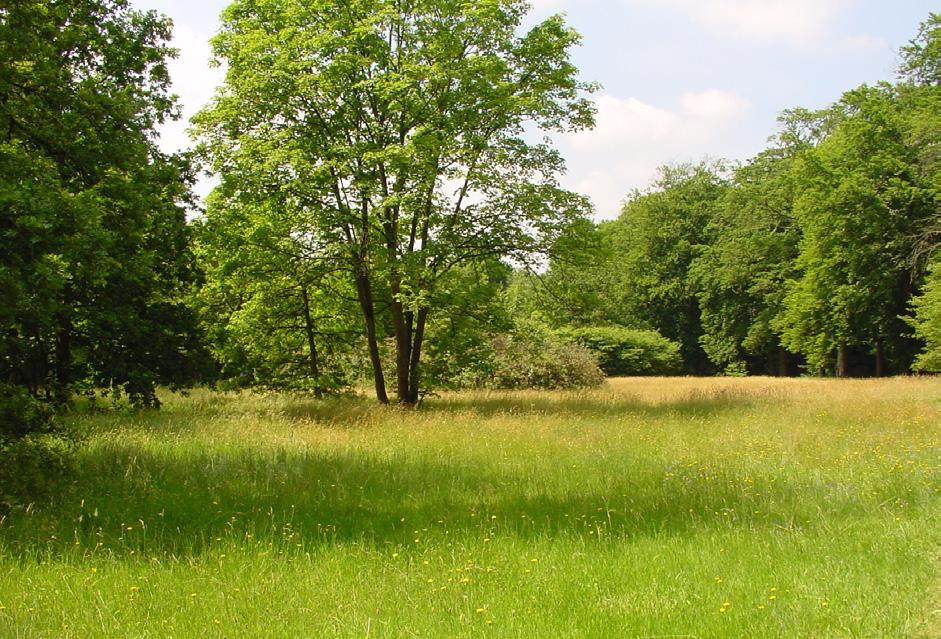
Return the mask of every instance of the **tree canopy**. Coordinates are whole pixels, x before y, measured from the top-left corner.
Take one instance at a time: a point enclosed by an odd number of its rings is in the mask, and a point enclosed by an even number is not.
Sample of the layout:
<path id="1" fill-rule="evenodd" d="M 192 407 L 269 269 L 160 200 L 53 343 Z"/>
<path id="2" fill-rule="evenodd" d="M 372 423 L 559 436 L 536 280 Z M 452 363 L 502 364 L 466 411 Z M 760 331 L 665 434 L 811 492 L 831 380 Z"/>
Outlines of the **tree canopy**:
<path id="1" fill-rule="evenodd" d="M 155 145 L 155 127 L 175 113 L 165 64 L 170 55 L 170 21 L 154 12 L 131 11 L 123 0 L 15 1 L 0 12 L 0 330 L 0 379 L 64 401 L 80 385 L 122 387 L 142 404 L 155 404 L 154 383 L 192 380 L 200 375 L 188 356 L 199 349 L 191 313 L 182 303 L 181 289 L 193 274 L 183 205 L 189 200 L 190 170 L 186 158 L 163 155 Z"/>
<path id="2" fill-rule="evenodd" d="M 556 15 L 520 34 L 520 26 L 529 4 L 518 0 L 485 0 L 471 4 L 457 0 L 354 0 L 349 2 L 280 0 L 235 1 L 224 11 L 221 33 L 213 41 L 215 55 L 228 66 L 225 86 L 196 122 L 214 169 L 222 174 L 228 198 L 219 207 L 261 206 L 276 199 L 280 205 L 267 208 L 274 215 L 296 210 L 308 240 L 323 247 L 322 258 L 344 265 L 357 294 L 379 401 L 388 401 L 380 346 L 383 316 L 387 313 L 395 343 L 394 377 L 399 402 L 413 406 L 419 399 L 421 355 L 429 316 L 443 304 L 440 280 L 460 265 L 497 256 L 524 262 L 549 247 L 563 226 L 588 212 L 587 199 L 561 189 L 556 180 L 563 165 L 560 155 L 546 142 L 531 142 L 526 126 L 552 131 L 575 130 L 592 125 L 592 104 L 584 95 L 594 87 L 580 81 L 568 55 L 580 38 Z"/>
<path id="3" fill-rule="evenodd" d="M 570 57 L 581 38 L 557 15 L 530 25 L 525 0 L 234 0 L 226 9 L 212 49 L 227 74 L 214 99 L 193 119 L 201 158 L 221 179 L 200 215 L 192 196 L 193 156 L 159 151 L 156 129 L 177 114 L 167 69 L 172 23 L 158 13 L 134 11 L 125 0 L 24 0 L 0 8 L 0 413 L 23 416 L 1 439 L 49 427 L 44 403 L 66 403 L 78 391 L 125 394 L 138 406 L 157 406 L 156 386 L 203 382 L 327 393 L 371 380 L 378 400 L 413 406 L 434 386 L 542 384 L 553 387 L 597 383 L 601 369 L 611 374 L 711 373 L 876 375 L 939 369 L 938 275 L 941 270 L 941 17 L 932 13 L 901 52 L 896 80 L 852 88 L 825 110 L 788 109 L 767 148 L 746 162 L 706 161 L 662 167 L 648 187 L 631 191 L 617 220 L 594 222 L 587 198 L 560 187 L 564 162 L 550 135 L 593 127 L 592 83 L 582 81 Z"/>

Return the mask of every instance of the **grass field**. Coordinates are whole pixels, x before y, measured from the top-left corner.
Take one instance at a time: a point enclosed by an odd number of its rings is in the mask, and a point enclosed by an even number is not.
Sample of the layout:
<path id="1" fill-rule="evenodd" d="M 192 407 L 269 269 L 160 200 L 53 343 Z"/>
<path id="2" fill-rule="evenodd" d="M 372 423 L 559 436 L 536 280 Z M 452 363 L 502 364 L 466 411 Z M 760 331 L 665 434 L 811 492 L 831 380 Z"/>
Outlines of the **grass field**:
<path id="1" fill-rule="evenodd" d="M 599 392 L 451 394 L 429 400 L 418 413 L 384 408 L 353 398 L 317 401 L 278 396 L 195 393 L 189 397 L 167 396 L 161 412 L 85 414 L 71 418 L 90 434 L 80 451 L 80 472 L 55 501 L 12 510 L 0 522 L 0 637 L 252 637 L 756 637 L 941 637 L 941 378 L 852 381 L 744 379 L 618 379 Z"/>

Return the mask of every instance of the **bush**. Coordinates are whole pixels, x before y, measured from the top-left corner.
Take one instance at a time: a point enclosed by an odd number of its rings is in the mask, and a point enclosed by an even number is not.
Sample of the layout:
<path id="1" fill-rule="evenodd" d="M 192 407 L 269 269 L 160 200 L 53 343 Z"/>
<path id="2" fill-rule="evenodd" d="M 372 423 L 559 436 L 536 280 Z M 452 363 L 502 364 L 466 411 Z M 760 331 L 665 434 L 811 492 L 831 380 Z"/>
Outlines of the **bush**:
<path id="1" fill-rule="evenodd" d="M 518 321 L 512 332 L 463 332 L 433 336 L 428 345 L 428 358 L 423 368 L 423 377 L 432 387 L 454 389 L 571 389 L 597 387 L 603 383 L 605 378 L 592 354 L 582 346 L 559 339 L 546 325 L 537 321 Z"/>
<path id="2" fill-rule="evenodd" d="M 55 494 L 64 481 L 72 477 L 74 470 L 74 461 L 71 447 L 66 440 L 32 435 L 0 445 L 0 512 Z"/>
<path id="3" fill-rule="evenodd" d="M 31 434 L 49 433 L 54 431 L 53 414 L 51 408 L 32 396 L 25 387 L 6 384 L 0 384 L 0 447 Z"/>
<path id="4" fill-rule="evenodd" d="M 531 339 L 502 335 L 492 339 L 493 355 L 491 376 L 481 385 L 488 388 L 503 389 L 572 389 L 597 387 L 604 383 L 605 377 L 592 353 L 586 348 L 578 344 L 559 341 Z"/>
<path id="5" fill-rule="evenodd" d="M 66 440 L 56 437 L 58 431 L 51 407 L 32 396 L 26 388 L 0 383 L 0 507 L 9 508 L 51 493 L 63 478 L 68 476 L 71 469 L 70 446 Z"/>
<path id="6" fill-rule="evenodd" d="M 597 357 L 601 370 L 608 376 L 644 376 L 677 374 L 682 368 L 682 360 L 680 353 L 680 345 L 662 336 L 656 331 L 632 329 L 616 326 L 600 326 L 596 327 L 568 328 L 562 329 L 558 332 L 561 339 L 584 346 Z"/>

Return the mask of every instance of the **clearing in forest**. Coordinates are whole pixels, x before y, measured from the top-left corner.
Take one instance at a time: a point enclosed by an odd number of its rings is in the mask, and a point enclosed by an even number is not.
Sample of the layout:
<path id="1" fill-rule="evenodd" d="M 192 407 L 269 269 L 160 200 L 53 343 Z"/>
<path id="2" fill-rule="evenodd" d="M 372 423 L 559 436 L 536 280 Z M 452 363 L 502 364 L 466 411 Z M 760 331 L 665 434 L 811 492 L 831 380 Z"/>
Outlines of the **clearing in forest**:
<path id="1" fill-rule="evenodd" d="M 188 397 L 166 395 L 163 411 L 76 414 L 73 425 L 89 433 L 80 450 L 78 473 L 52 501 L 8 509 L 0 521 L 0 637 L 654 637 L 928 637 L 939 630 L 932 599 L 937 590 L 941 516 L 941 380 L 924 378 L 858 381 L 749 379 L 614 379 L 601 390 L 575 393 L 458 393 L 428 399 L 419 411 L 386 408 L 355 397 L 313 401 L 281 395 L 194 393 Z"/>

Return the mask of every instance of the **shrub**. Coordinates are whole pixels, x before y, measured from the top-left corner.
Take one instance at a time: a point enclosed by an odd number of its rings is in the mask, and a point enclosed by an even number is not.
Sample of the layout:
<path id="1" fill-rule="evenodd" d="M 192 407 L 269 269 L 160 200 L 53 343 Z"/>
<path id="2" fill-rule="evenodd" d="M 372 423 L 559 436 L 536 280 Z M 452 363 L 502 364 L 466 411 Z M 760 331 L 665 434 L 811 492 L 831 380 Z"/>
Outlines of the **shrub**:
<path id="1" fill-rule="evenodd" d="M 31 434 L 48 433 L 54 431 L 54 425 L 52 411 L 50 407 L 32 396 L 25 387 L 6 384 L 0 384 L 0 447 Z"/>
<path id="2" fill-rule="evenodd" d="M 31 435 L 0 445 L 0 512 L 21 505 L 55 494 L 63 481 L 70 478 L 74 470 L 74 461 L 71 447 L 67 441 L 63 439 Z"/>
<path id="3" fill-rule="evenodd" d="M 551 340 L 536 340 L 504 335 L 495 337 L 492 341 L 493 350 L 492 373 L 482 386 L 498 389 L 569 389 L 597 387 L 604 383 L 605 377 L 592 353 L 586 348 L 578 344 Z"/>
<path id="4" fill-rule="evenodd" d="M 67 440 L 54 436 L 60 434 L 51 408 L 31 395 L 26 388 L 0 383 L 0 507 L 9 508 L 51 493 L 63 478 L 68 476 L 71 468 L 71 457 Z"/>
<path id="5" fill-rule="evenodd" d="M 615 376 L 669 375 L 678 373 L 681 369 L 682 363 L 679 344 L 661 336 L 657 331 L 632 329 L 618 326 L 600 326 L 594 327 L 565 328 L 558 331 L 560 338 L 584 346 L 597 357 L 601 369 L 606 375 Z"/>

